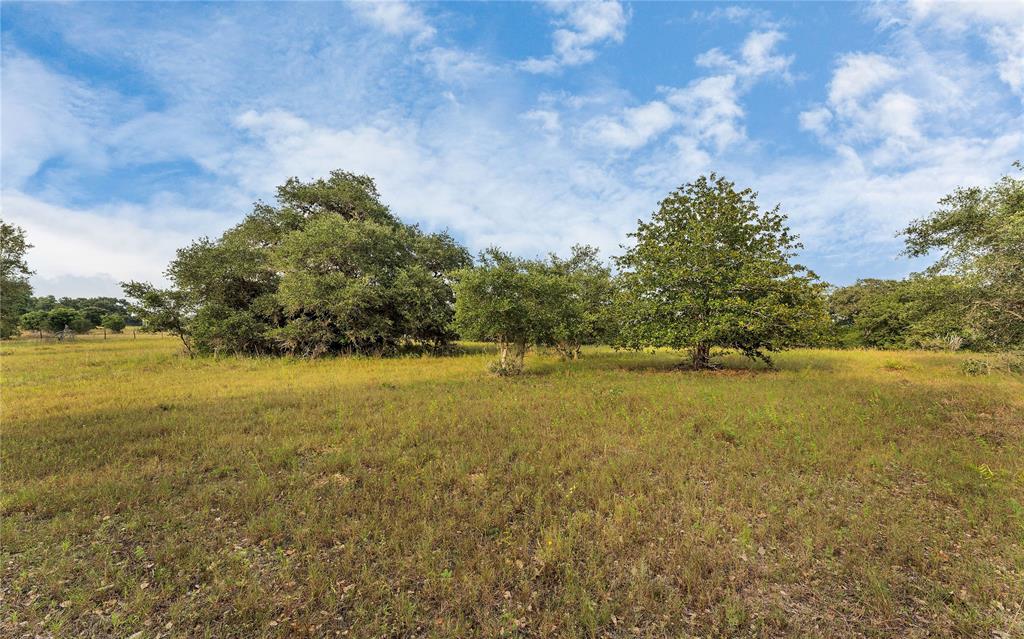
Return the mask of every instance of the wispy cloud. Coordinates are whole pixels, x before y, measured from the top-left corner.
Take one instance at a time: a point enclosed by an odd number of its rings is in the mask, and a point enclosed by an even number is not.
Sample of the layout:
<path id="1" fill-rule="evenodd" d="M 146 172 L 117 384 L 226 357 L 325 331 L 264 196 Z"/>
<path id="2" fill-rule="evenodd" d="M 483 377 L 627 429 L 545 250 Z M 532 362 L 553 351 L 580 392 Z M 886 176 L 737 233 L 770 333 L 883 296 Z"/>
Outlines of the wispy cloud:
<path id="1" fill-rule="evenodd" d="M 433 39 L 437 32 L 420 8 L 410 3 L 398 1 L 382 2 L 359 1 L 351 3 L 354 13 L 373 25 L 392 35 L 410 37 L 416 44 L 422 44 Z"/>
<path id="2" fill-rule="evenodd" d="M 593 61 L 597 54 L 594 48 L 606 42 L 621 43 L 624 39 L 629 16 L 622 4 L 616 0 L 598 0 L 585 2 L 552 2 L 547 5 L 555 17 L 554 23 L 558 28 L 552 33 L 553 53 L 543 58 L 530 58 L 519 64 L 523 70 L 533 73 L 552 73 L 565 67 L 576 66 Z"/>
<path id="3" fill-rule="evenodd" d="M 746 138 L 743 120 L 745 112 L 740 103 L 741 97 L 763 78 L 774 76 L 786 78 L 794 57 L 777 53 L 774 47 L 784 39 L 783 33 L 754 31 L 743 40 L 735 57 L 716 47 L 698 56 L 695 61 L 697 66 L 707 68 L 718 73 L 701 77 L 682 87 L 661 87 L 664 99 L 651 101 L 638 107 L 628 107 L 613 116 L 604 115 L 593 118 L 582 127 L 581 135 L 587 142 L 615 149 L 639 149 L 671 130 L 677 129 L 676 146 L 689 152 L 698 147 L 711 145 L 717 153 Z"/>
<path id="4" fill-rule="evenodd" d="M 551 54 L 536 60 L 540 76 L 520 67 L 521 49 L 509 54 L 452 34 L 452 6 L 414 5 L 167 5 L 161 14 L 114 5 L 31 6 L 61 40 L 61 54 L 109 64 L 126 82 L 90 76 L 58 58 L 31 55 L 6 30 L 3 54 L 3 216 L 26 226 L 35 245 L 29 259 L 45 286 L 88 287 L 130 277 L 158 278 L 174 249 L 199 235 L 220 233 L 290 174 L 311 179 L 338 167 L 373 174 L 396 214 L 432 229 L 449 228 L 474 250 L 494 243 L 528 256 L 588 241 L 613 254 L 629 229 L 670 189 L 712 168 L 760 191 L 765 205 L 781 202 L 808 245 L 808 264 L 841 282 L 858 275 L 899 274 L 897 229 L 956 185 L 989 181 L 1024 155 L 1024 124 L 1014 75 L 1016 16 L 985 8 L 965 9 L 957 20 L 927 8 L 871 6 L 879 45 L 829 50 L 826 80 L 810 79 L 797 26 L 751 14 L 718 16 L 745 27 L 684 56 L 656 73 L 623 56 L 599 55 L 610 44 L 632 51 L 625 35 L 631 12 L 617 3 L 549 6 L 543 14 L 508 4 L 517 20 L 535 19 L 535 40 L 552 40 Z"/>

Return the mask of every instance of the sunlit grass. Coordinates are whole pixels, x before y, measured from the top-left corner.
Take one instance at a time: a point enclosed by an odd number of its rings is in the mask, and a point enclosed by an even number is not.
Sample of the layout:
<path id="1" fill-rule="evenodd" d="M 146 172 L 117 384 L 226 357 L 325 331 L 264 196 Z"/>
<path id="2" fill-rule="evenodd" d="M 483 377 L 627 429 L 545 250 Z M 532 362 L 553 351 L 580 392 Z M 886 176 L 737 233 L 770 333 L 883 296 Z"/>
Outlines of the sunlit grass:
<path id="1" fill-rule="evenodd" d="M 963 375 L 956 354 L 800 351 L 783 354 L 774 372 L 728 357 L 721 372 L 676 371 L 679 355 L 618 353 L 593 348 L 576 364 L 532 354 L 521 379 L 501 379 L 485 374 L 488 352 L 441 358 L 295 360 L 279 359 L 186 359 L 171 338 L 131 335 L 58 344 L 26 340 L 2 344 L 2 635 L 170 636 L 672 636 L 1021 636 L 1024 630 L 1024 379 L 1014 374 Z"/>

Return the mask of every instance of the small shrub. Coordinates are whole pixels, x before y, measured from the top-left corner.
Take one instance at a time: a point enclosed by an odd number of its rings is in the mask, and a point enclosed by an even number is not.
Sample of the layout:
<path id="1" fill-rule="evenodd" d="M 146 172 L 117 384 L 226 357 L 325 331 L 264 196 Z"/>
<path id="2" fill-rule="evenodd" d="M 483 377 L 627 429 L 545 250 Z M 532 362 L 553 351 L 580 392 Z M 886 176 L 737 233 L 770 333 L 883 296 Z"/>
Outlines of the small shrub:
<path id="1" fill-rule="evenodd" d="M 524 367 L 522 359 L 513 358 L 509 358 L 504 360 L 500 359 L 492 362 L 488 365 L 489 372 L 500 377 L 507 377 L 516 376 L 522 373 Z"/>
<path id="2" fill-rule="evenodd" d="M 883 367 L 885 370 L 896 371 L 902 371 L 907 369 L 908 367 L 905 363 L 895 360 L 889 359 L 891 360 L 887 360 L 883 363 Z"/>
<path id="3" fill-rule="evenodd" d="M 986 360 L 974 358 L 970 358 L 963 361 L 960 366 L 961 372 L 971 376 L 986 375 L 991 372 L 992 365 Z"/>

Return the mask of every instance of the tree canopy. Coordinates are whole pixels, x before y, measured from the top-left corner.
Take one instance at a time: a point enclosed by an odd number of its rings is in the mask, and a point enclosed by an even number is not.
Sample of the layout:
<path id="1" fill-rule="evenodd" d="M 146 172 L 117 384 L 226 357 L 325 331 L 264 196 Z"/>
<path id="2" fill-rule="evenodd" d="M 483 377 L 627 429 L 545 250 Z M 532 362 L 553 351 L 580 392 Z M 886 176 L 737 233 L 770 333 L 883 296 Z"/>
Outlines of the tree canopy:
<path id="1" fill-rule="evenodd" d="M 499 359 L 491 370 L 502 375 L 514 375 L 522 371 L 525 353 L 530 346 L 547 339 L 556 320 L 547 301 L 555 292 L 556 282 L 541 266 L 539 262 L 521 259 L 495 248 L 491 248 L 480 254 L 476 267 L 460 270 L 456 275 L 455 327 L 464 339 L 493 341 L 498 345 Z"/>
<path id="2" fill-rule="evenodd" d="M 0 338 L 6 339 L 16 334 L 20 316 L 28 310 L 32 288 L 27 278 L 34 273 L 29 268 L 25 259 L 25 255 L 32 245 L 28 243 L 23 228 L 0 221 Z"/>
<path id="3" fill-rule="evenodd" d="M 912 257 L 938 252 L 938 259 L 928 270 L 929 274 L 951 273 L 962 279 L 967 303 L 967 317 L 978 330 L 999 347 L 1024 346 L 1024 179 L 1007 175 L 989 187 L 958 188 L 939 202 L 939 208 L 926 217 L 912 222 L 903 232 L 906 242 L 906 253 Z M 1019 161 L 1015 168 L 1024 170 Z"/>
<path id="4" fill-rule="evenodd" d="M 695 368 L 708 367 L 711 347 L 733 349 L 770 363 L 769 353 L 816 340 L 827 324 L 823 286 L 812 272 L 791 260 L 800 246 L 778 207 L 759 213 L 755 192 L 749 189 L 737 190 L 734 184 L 713 173 L 682 186 L 667 196 L 648 222 L 640 221 L 637 231 L 629 235 L 636 240 L 616 262 L 621 269 L 619 344 L 629 348 L 664 347 L 690 350 Z"/>
<path id="5" fill-rule="evenodd" d="M 961 278 L 948 275 L 919 274 L 903 280 L 863 279 L 852 285 L 836 289 L 829 296 L 829 309 L 839 346 L 891 349 L 949 347 L 953 343 L 958 347 L 979 348 L 986 344 L 985 336 L 972 329 L 966 318 L 965 300 L 970 292 Z"/>
<path id="6" fill-rule="evenodd" d="M 477 266 L 457 272 L 455 325 L 461 336 L 467 339 L 494 341 L 499 347 L 499 359 L 491 368 L 497 374 L 510 375 L 522 372 L 525 353 L 532 346 L 551 346 L 565 359 L 579 358 L 582 345 L 604 342 L 614 334 L 612 309 L 613 287 L 610 269 L 599 262 L 597 249 L 577 244 L 567 260 L 552 254 L 545 260 L 524 260 L 494 248 L 481 253 Z"/>
<path id="7" fill-rule="evenodd" d="M 102 317 L 100 324 L 102 327 L 115 333 L 121 333 L 127 325 L 125 318 L 119 314 L 107 314 Z"/>
<path id="8" fill-rule="evenodd" d="M 451 329 L 454 299 L 451 287 L 451 273 L 470 264 L 468 252 L 446 233 L 428 234 L 397 219 L 381 201 L 372 177 L 334 170 L 328 178 L 304 182 L 292 177 L 277 189 L 277 206 L 259 202 L 243 221 L 216 240 L 203 238 L 178 251 L 168 270 L 179 309 L 188 309 L 180 318 L 179 332 L 197 351 L 257 354 L 279 353 L 312 356 L 334 353 L 392 353 L 409 344 L 441 349 L 455 337 Z M 157 302 L 154 290 L 138 290 Z M 160 293 L 167 302 L 169 291 Z"/>

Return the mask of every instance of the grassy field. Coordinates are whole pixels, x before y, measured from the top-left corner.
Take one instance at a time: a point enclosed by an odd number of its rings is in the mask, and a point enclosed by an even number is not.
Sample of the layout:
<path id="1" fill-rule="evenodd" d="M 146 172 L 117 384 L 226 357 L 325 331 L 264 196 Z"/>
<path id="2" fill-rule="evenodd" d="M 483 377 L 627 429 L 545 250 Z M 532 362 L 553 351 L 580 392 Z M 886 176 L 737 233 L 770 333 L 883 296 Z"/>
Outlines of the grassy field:
<path id="1" fill-rule="evenodd" d="M 1024 377 L 1003 373 L 972 377 L 959 372 L 959 354 L 797 351 L 778 357 L 779 371 L 752 370 L 737 358 L 723 371 L 700 373 L 672 370 L 680 357 L 593 350 L 573 365 L 535 354 L 519 380 L 488 377 L 486 352 L 447 358 L 295 360 L 186 359 L 171 338 L 139 335 L 61 345 L 25 340 L 2 344 L 2 588 L 0 636 L 267 637 L 279 636 L 416 637 L 668 637 L 715 636 L 1022 637 L 1024 625 Z"/>

